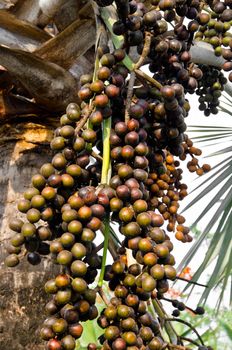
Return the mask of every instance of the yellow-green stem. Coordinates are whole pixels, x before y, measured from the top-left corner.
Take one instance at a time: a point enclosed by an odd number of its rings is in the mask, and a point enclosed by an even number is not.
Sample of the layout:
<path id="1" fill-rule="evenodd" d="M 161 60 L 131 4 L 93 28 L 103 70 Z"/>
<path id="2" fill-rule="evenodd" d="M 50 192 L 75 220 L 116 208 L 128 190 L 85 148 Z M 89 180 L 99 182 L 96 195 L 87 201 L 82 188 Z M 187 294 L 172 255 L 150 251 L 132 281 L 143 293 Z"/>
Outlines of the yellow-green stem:
<path id="1" fill-rule="evenodd" d="M 110 159 L 110 142 L 111 122 L 111 118 L 108 118 L 103 121 L 103 161 L 102 165 L 101 184 L 104 185 L 109 184 L 110 176 L 110 166 L 111 168 Z"/>
<path id="2" fill-rule="evenodd" d="M 165 322 L 164 325 L 165 331 L 166 331 L 171 342 L 171 343 L 175 345 L 178 344 L 178 338 L 170 322 Z M 153 299 L 152 302 L 154 308 L 156 312 L 160 319 L 162 325 L 162 321 L 164 322 L 167 317 L 159 303 L 156 299 Z"/>
<path id="3" fill-rule="evenodd" d="M 108 248 L 109 243 L 110 229 L 110 214 L 108 213 L 107 212 L 106 217 L 104 220 L 104 228 L 103 232 L 104 236 L 104 244 L 102 261 L 101 270 L 99 278 L 98 285 L 100 287 L 102 287 L 103 283 L 104 276 L 105 272 L 106 261 Z"/>
<path id="4" fill-rule="evenodd" d="M 110 142 L 111 122 L 111 118 L 108 118 L 103 121 L 103 160 L 102 165 L 101 184 L 104 185 L 109 184 L 110 178 L 111 163 L 110 162 Z M 105 270 L 107 254 L 109 244 L 110 228 L 110 215 L 108 212 L 104 220 L 104 228 L 103 232 L 104 236 L 104 243 L 103 254 L 101 270 L 98 285 L 100 287 L 102 287 Z"/>

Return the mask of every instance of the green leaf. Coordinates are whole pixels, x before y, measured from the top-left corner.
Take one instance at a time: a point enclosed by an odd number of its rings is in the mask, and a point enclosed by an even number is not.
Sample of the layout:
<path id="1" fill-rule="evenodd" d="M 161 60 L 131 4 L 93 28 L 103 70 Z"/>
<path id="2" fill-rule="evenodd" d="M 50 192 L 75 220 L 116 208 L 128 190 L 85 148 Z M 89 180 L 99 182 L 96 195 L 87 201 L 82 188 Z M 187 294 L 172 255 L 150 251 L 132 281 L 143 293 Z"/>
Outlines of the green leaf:
<path id="1" fill-rule="evenodd" d="M 184 211 L 188 210 L 191 207 L 198 202 L 206 195 L 213 190 L 225 180 L 231 173 L 231 170 L 232 169 L 228 168 L 225 170 L 217 177 L 200 193 L 184 208 Z M 218 193 L 216 194 L 206 208 L 207 208 L 207 210 L 204 209 L 204 210 L 193 224 L 194 226 L 197 221 L 198 221 L 205 215 L 205 211 L 206 211 L 210 208 L 221 198 L 222 194 L 226 192 L 228 188 L 229 185 L 232 185 L 232 178 L 231 176 L 227 182 L 226 181 L 226 185 L 222 186 Z M 198 190 L 200 186 L 199 185 Z"/>
<path id="2" fill-rule="evenodd" d="M 99 343 L 98 341 L 98 337 L 103 334 L 103 330 L 99 327 L 97 321 L 95 320 L 90 320 L 92 321 L 87 321 L 83 323 L 83 332 L 81 338 L 76 343 L 76 349 L 74 350 L 86 350 L 89 343 L 95 343 L 100 348 L 101 348 Z M 103 308 L 103 304 L 99 304 L 97 305 L 99 313 Z"/>
<path id="3" fill-rule="evenodd" d="M 219 320 L 220 324 L 224 330 L 231 341 L 232 341 L 232 327 L 223 321 L 221 320 Z"/>
<path id="4" fill-rule="evenodd" d="M 178 267 L 178 271 L 182 271 L 183 268 L 189 264 L 189 263 L 195 255 L 205 238 L 218 220 L 223 213 L 224 210 L 227 206 L 229 202 L 230 204 L 232 193 L 232 189 L 230 189 L 225 198 L 219 207 L 214 214 L 213 218 L 211 220 L 198 238 L 196 242 L 194 244 L 190 249 L 187 254 L 182 260 L 179 266 Z M 227 182 L 223 187 L 225 188 L 227 186 Z M 231 180 L 231 176 L 229 180 L 230 182 Z M 211 207 L 209 204 L 207 207 Z M 217 194 L 218 196 L 219 198 L 219 194 Z"/>

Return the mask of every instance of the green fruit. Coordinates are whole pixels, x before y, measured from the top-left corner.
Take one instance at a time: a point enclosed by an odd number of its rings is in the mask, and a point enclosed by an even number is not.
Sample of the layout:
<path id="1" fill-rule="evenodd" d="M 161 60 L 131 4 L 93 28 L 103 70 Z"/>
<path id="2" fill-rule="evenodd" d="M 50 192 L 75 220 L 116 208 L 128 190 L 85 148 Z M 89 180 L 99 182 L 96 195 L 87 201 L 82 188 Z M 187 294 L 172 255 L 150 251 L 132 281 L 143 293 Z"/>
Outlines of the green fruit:
<path id="1" fill-rule="evenodd" d="M 14 245 L 7 244 L 6 249 L 7 253 L 10 254 L 15 254 L 17 255 L 21 253 L 21 246 L 17 247 L 13 246 Z"/>
<path id="2" fill-rule="evenodd" d="M 147 202 L 143 200 L 140 199 L 140 200 L 135 201 L 133 204 L 133 208 L 137 215 L 138 214 L 144 212 L 146 212 L 148 208 Z"/>
<path id="3" fill-rule="evenodd" d="M 67 163 L 67 162 L 66 158 L 60 153 L 58 153 L 53 157 L 52 161 L 52 165 L 53 165 L 55 169 L 59 170 L 63 170 L 65 167 Z"/>
<path id="4" fill-rule="evenodd" d="M 78 217 L 78 213 L 77 211 L 73 209 L 71 209 L 63 211 L 62 215 L 62 219 L 63 221 L 68 223 L 72 221 L 77 219 Z"/>
<path id="5" fill-rule="evenodd" d="M 58 290 L 55 297 L 55 303 L 58 305 L 65 305 L 69 302 L 70 302 L 72 295 L 72 294 L 71 290 L 67 289 L 65 290 Z"/>
<path id="6" fill-rule="evenodd" d="M 18 265 L 19 263 L 19 259 L 17 255 L 15 254 L 10 254 L 12 255 L 7 256 L 5 260 L 5 265 L 8 267 L 14 267 Z"/>
<path id="7" fill-rule="evenodd" d="M 35 223 L 39 221 L 41 217 L 40 211 L 38 209 L 32 208 L 28 210 L 27 215 L 27 220 L 31 223 Z"/>
<path id="8" fill-rule="evenodd" d="M 125 305 L 119 305 L 117 308 L 117 313 L 119 318 L 125 318 L 129 317 L 129 316 L 131 312 L 129 307 Z"/>
<path id="9" fill-rule="evenodd" d="M 66 274 L 62 274 L 58 275 L 55 279 L 56 286 L 59 288 L 61 288 L 69 286 L 70 282 L 70 277 Z"/>
<path id="10" fill-rule="evenodd" d="M 66 125 L 62 127 L 60 131 L 60 134 L 63 138 L 68 139 L 74 136 L 75 130 L 72 126 L 68 125 Z"/>
<path id="11" fill-rule="evenodd" d="M 49 327 L 43 327 L 42 329 L 41 327 L 40 335 L 42 339 L 47 341 L 55 336 L 55 334 L 51 328 Z"/>
<path id="12" fill-rule="evenodd" d="M 122 274 L 124 272 L 125 268 L 125 264 L 119 260 L 117 261 L 115 261 L 112 266 L 112 271 L 116 274 Z"/>
<path id="13" fill-rule="evenodd" d="M 66 111 L 67 115 L 67 116 L 70 120 L 75 122 L 79 121 L 81 116 L 81 112 L 80 108 L 77 104 L 73 103 L 70 103 L 67 107 Z"/>
<path id="14" fill-rule="evenodd" d="M 10 243 L 11 241 L 11 244 L 15 247 L 19 247 L 23 244 L 25 240 L 24 236 L 20 233 L 15 234 L 13 237 L 12 236 Z"/>
<path id="15" fill-rule="evenodd" d="M 150 274 L 154 279 L 161 280 L 165 277 L 164 276 L 165 272 L 164 267 L 158 264 L 157 264 L 152 267 L 151 266 L 150 272 Z"/>
<path id="16" fill-rule="evenodd" d="M 87 284 L 84 279 L 78 277 L 72 280 L 72 287 L 74 291 L 79 293 L 82 294 L 86 292 L 88 286 L 87 285 Z"/>
<path id="17" fill-rule="evenodd" d="M 64 248 L 68 248 L 72 247 L 75 242 L 75 236 L 72 234 L 68 232 L 61 235 L 63 236 L 60 237 L 60 241 Z"/>
<path id="18" fill-rule="evenodd" d="M 96 301 L 96 297 L 97 295 L 96 291 L 91 289 L 87 289 L 85 293 L 84 294 L 84 299 L 89 302 L 90 305 L 94 305 Z"/>
<path id="19" fill-rule="evenodd" d="M 25 199 L 20 199 L 18 203 L 18 210 L 23 213 L 25 213 L 31 208 L 31 204 L 29 200 Z"/>
<path id="20" fill-rule="evenodd" d="M 56 137 L 51 141 L 50 146 L 52 150 L 56 151 L 60 151 L 65 148 L 65 139 L 63 137 L 59 136 Z"/>
<path id="21" fill-rule="evenodd" d="M 133 287 L 135 284 L 135 276 L 134 276 L 131 274 L 127 274 L 124 279 L 123 282 L 123 284 L 127 287 Z"/>
<path id="22" fill-rule="evenodd" d="M 123 234 L 127 237 L 135 237 L 140 235 L 141 231 L 141 229 L 138 223 L 134 222 L 131 222 L 129 223 L 123 227 Z"/>
<path id="23" fill-rule="evenodd" d="M 157 227 L 155 227 L 150 230 L 149 231 L 149 235 L 155 243 L 163 243 L 165 240 L 165 234 L 163 230 Z"/>
<path id="24" fill-rule="evenodd" d="M 70 164 L 72 165 L 69 165 L 66 169 L 67 174 L 71 175 L 73 177 L 80 177 L 82 173 L 81 167 L 79 165 L 75 164 Z"/>
<path id="25" fill-rule="evenodd" d="M 53 331 L 58 334 L 62 334 L 63 333 L 67 330 L 68 326 L 67 322 L 62 318 L 58 319 L 57 319 L 52 326 Z"/>
<path id="26" fill-rule="evenodd" d="M 96 235 L 96 234 L 93 230 L 86 228 L 84 228 L 81 235 L 81 240 L 84 242 L 91 242 L 95 239 Z"/>
<path id="27" fill-rule="evenodd" d="M 157 337 L 154 337 L 148 345 L 149 350 L 161 350 L 163 346 L 163 343 L 161 339 Z"/>
<path id="28" fill-rule="evenodd" d="M 81 259 L 85 257 L 87 253 L 87 251 L 85 247 L 82 243 L 75 243 L 72 248 L 71 251 L 72 254 L 75 259 Z"/>
<path id="29" fill-rule="evenodd" d="M 150 240 L 147 238 L 143 238 L 139 240 L 138 245 L 139 250 L 143 252 L 144 253 L 146 253 L 152 251 L 153 247 L 151 240 Z"/>
<path id="30" fill-rule="evenodd" d="M 117 309 L 113 306 L 110 305 L 104 310 L 104 314 L 108 320 L 114 320 L 116 318 L 117 314 Z"/>
<path id="31" fill-rule="evenodd" d="M 58 287 L 57 287 L 55 279 L 50 279 L 52 280 L 47 281 L 44 287 L 46 293 L 50 294 L 54 294 L 57 293 L 58 289 Z"/>
<path id="32" fill-rule="evenodd" d="M 33 176 L 32 179 L 32 185 L 36 188 L 40 190 L 43 189 L 46 183 L 46 179 L 41 174 L 37 174 Z"/>
<path id="33" fill-rule="evenodd" d="M 150 225 L 151 223 L 151 217 L 147 212 L 143 212 L 143 213 L 138 214 L 136 220 L 140 227 L 146 227 Z"/>
<path id="34" fill-rule="evenodd" d="M 169 251 L 168 247 L 163 244 L 157 244 L 154 248 L 154 252 L 156 253 L 158 257 L 163 258 L 164 258 L 168 257 L 169 253 Z"/>
<path id="35" fill-rule="evenodd" d="M 148 342 L 151 341 L 154 336 L 154 335 L 150 327 L 145 327 L 143 326 L 140 330 L 140 336 L 144 342 Z"/>
<path id="36" fill-rule="evenodd" d="M 65 114 L 61 116 L 60 121 L 61 126 L 68 125 L 75 125 L 75 123 L 68 118 L 67 114 Z M 56 134 L 60 134 L 60 129 L 61 129 L 59 126 L 59 132 Z"/>
<path id="37" fill-rule="evenodd" d="M 46 187 L 42 190 L 41 195 L 48 201 L 49 201 L 53 200 L 56 196 L 56 190 L 52 187 L 46 186 L 48 187 Z"/>
<path id="38" fill-rule="evenodd" d="M 23 225 L 21 229 L 21 234 L 22 232 L 23 236 L 28 237 L 30 237 L 36 234 L 36 228 L 34 224 L 30 223 L 27 223 L 23 224 Z"/>
<path id="39" fill-rule="evenodd" d="M 15 218 L 13 218 L 10 220 L 9 227 L 10 229 L 16 232 L 20 233 L 21 231 L 21 229 L 23 225 L 23 221 L 19 219 Z"/>
<path id="40" fill-rule="evenodd" d="M 89 143 L 94 143 L 96 141 L 97 137 L 97 135 L 95 131 L 91 129 L 86 129 L 82 132 L 82 136 L 84 140 L 85 141 Z M 102 94 L 101 96 L 103 96 Z"/>
<path id="41" fill-rule="evenodd" d="M 51 240 L 52 236 L 52 233 L 50 229 L 49 228 L 49 227 L 44 226 L 40 226 L 39 228 L 38 226 L 37 232 L 38 236 L 41 241 Z"/>
<path id="42" fill-rule="evenodd" d="M 80 152 L 84 150 L 85 148 L 85 144 L 86 146 L 85 140 L 83 138 L 78 136 L 78 138 L 77 136 L 73 144 L 73 148 L 76 152 Z"/>
<path id="43" fill-rule="evenodd" d="M 137 342 L 137 337 L 135 333 L 130 331 L 129 332 L 125 332 L 122 334 L 122 338 L 126 341 L 127 345 L 131 346 L 136 344 Z"/>
<path id="44" fill-rule="evenodd" d="M 73 274 L 73 276 L 77 277 L 81 277 L 86 275 L 87 271 L 87 267 L 85 263 L 79 260 L 75 260 L 71 265 L 70 269 Z"/>
<path id="45" fill-rule="evenodd" d="M 156 285 L 156 280 L 155 282 L 154 278 L 149 275 L 145 276 L 142 280 L 142 289 L 146 292 L 151 292 L 155 289 Z"/>
<path id="46" fill-rule="evenodd" d="M 120 199 L 115 197 L 111 199 L 110 202 L 110 207 L 111 211 L 116 212 L 120 211 L 121 208 L 122 210 L 123 205 L 123 201 Z"/>
<path id="47" fill-rule="evenodd" d="M 51 242 L 50 247 L 50 252 L 54 254 L 57 254 L 63 250 L 63 247 L 60 241 L 56 240 L 55 240 Z"/>
<path id="48" fill-rule="evenodd" d="M 151 252 L 146 253 L 143 257 L 143 263 L 147 266 L 151 267 L 155 265 L 156 264 L 158 259 L 155 253 Z"/>
<path id="49" fill-rule="evenodd" d="M 46 204 L 46 202 L 43 196 L 41 195 L 36 195 L 34 196 L 33 196 L 31 200 L 31 204 L 32 208 L 40 209 L 41 208 Z"/>
<path id="50" fill-rule="evenodd" d="M 125 207 L 121 209 L 119 213 L 119 219 L 125 223 L 131 222 L 133 218 L 134 214 L 133 210 L 130 208 Z"/>
<path id="51" fill-rule="evenodd" d="M 133 169 L 131 168 L 132 167 L 126 164 L 124 164 L 120 166 L 118 170 L 118 174 L 121 179 L 123 179 L 130 178 L 133 174 Z"/>
<path id="52" fill-rule="evenodd" d="M 165 277 L 168 279 L 175 280 L 177 274 L 176 270 L 173 266 L 169 265 L 165 265 L 164 267 Z"/>
<path id="53" fill-rule="evenodd" d="M 120 332 L 118 327 L 114 326 L 111 326 L 107 327 L 104 334 L 105 338 L 106 339 L 110 341 L 114 340 L 115 339 L 119 336 Z"/>
<path id="54" fill-rule="evenodd" d="M 132 317 L 128 317 L 130 318 L 127 318 L 121 321 L 121 326 L 123 330 L 127 330 L 128 331 L 132 330 L 136 327 L 136 323 L 134 319 Z"/>
<path id="55" fill-rule="evenodd" d="M 55 170 L 51 163 L 46 163 L 40 168 L 40 172 L 42 176 L 47 179 L 48 178 L 53 174 L 55 173 Z"/>
<path id="56" fill-rule="evenodd" d="M 60 252 L 59 253 L 57 257 L 57 263 L 60 263 L 58 264 L 63 265 L 67 266 L 71 264 L 73 257 L 71 252 L 67 250 L 63 250 Z"/>
<path id="57" fill-rule="evenodd" d="M 61 344 L 62 342 L 62 348 L 63 346 L 64 350 L 74 350 L 76 347 L 76 343 L 74 338 L 70 335 L 66 335 L 63 339 L 62 337 Z"/>
<path id="58" fill-rule="evenodd" d="M 66 188 L 71 188 L 73 187 L 75 183 L 73 177 L 71 175 L 67 174 L 62 174 L 61 179 L 62 177 L 62 185 Z"/>

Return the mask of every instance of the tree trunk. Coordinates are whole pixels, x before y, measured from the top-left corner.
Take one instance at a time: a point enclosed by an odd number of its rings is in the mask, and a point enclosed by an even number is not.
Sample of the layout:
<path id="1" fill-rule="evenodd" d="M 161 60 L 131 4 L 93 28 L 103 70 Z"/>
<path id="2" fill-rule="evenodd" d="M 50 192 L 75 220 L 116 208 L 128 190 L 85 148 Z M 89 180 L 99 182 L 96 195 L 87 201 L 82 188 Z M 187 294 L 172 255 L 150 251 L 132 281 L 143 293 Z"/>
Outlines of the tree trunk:
<path id="1" fill-rule="evenodd" d="M 45 294 L 43 287 L 45 282 L 54 275 L 55 269 L 48 260 L 44 259 L 39 266 L 31 266 L 27 262 L 25 257 L 23 262 L 13 269 L 6 269 L 2 261 L 0 268 L 0 349 L 5 350 L 9 349 L 14 350 L 40 350 L 44 349 L 44 345 L 39 337 L 39 328 L 45 316 L 44 311 L 44 307 L 45 303 L 48 298 Z M 43 126 L 31 123 L 21 123 L 13 125 L 5 125 L 0 127 L 0 183 L 1 187 L 0 196 L 0 253 L 3 259 L 6 257 L 5 245 L 7 241 L 13 234 L 7 226 L 12 217 L 19 215 L 16 209 L 18 200 L 30 185 L 31 176 L 35 174 L 40 166 L 51 159 L 51 154 L 49 150 L 48 143 L 51 139 L 52 135 L 52 130 L 48 127 Z M 39 146 L 35 145 L 39 142 Z"/>

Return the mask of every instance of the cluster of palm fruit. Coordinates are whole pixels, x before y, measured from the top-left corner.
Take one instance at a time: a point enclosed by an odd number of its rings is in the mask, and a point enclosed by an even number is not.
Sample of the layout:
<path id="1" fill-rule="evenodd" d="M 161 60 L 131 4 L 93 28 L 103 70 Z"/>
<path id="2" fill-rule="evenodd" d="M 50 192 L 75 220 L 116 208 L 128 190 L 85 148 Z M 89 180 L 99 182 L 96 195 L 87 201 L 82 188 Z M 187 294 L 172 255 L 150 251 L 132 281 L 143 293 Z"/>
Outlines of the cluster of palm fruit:
<path id="1" fill-rule="evenodd" d="M 216 68 L 208 66 L 200 66 L 203 73 L 203 77 L 199 83 L 196 93 L 199 97 L 198 102 L 199 100 L 199 109 L 204 112 L 205 117 L 211 114 L 218 114 L 218 107 L 220 103 L 219 99 L 221 95 L 227 80 L 224 76 L 222 72 Z"/>
<path id="2" fill-rule="evenodd" d="M 127 17 L 123 16 L 116 22 L 114 23 L 113 30 L 116 35 L 124 35 L 127 49 L 132 46 L 137 46 L 138 53 L 141 54 L 143 49 L 143 40 L 147 32 L 152 33 L 152 40 L 150 50 L 147 61 L 149 65 L 150 72 L 154 73 L 154 78 L 164 85 L 176 83 L 180 83 L 184 88 L 185 92 L 194 93 L 201 85 L 203 78 L 203 73 L 200 65 L 192 66 L 190 48 L 194 44 L 194 40 L 203 40 L 214 46 L 216 55 L 222 55 L 225 61 L 220 68 L 217 75 L 220 74 L 220 69 L 230 72 L 232 68 L 232 51 L 231 53 L 232 40 L 230 31 L 232 16 L 232 11 L 230 2 L 222 2 L 218 1 L 206 2 L 208 7 L 206 12 L 199 1 L 170 1 L 165 0 L 157 1 L 151 1 L 151 8 L 145 8 L 144 4 L 138 3 L 134 1 L 130 1 L 127 13 Z M 216 102 L 213 101 L 204 114 L 208 115 L 211 113 L 217 113 Z M 225 76 L 220 83 L 222 87 L 217 86 L 217 92 L 213 94 L 218 95 L 226 81 Z M 172 24 L 173 30 L 170 30 L 170 23 Z M 228 79 L 232 79 L 231 73 Z"/>
<path id="3" fill-rule="evenodd" d="M 75 340 L 81 336 L 83 329 L 82 322 L 98 318 L 99 325 L 105 330 L 100 339 L 102 350 L 161 350 L 168 346 L 162 337 L 162 322 L 151 312 L 146 303 L 160 302 L 169 288 L 169 280 L 176 280 L 175 259 L 172 254 L 173 244 L 167 232 L 173 232 L 177 240 L 189 243 L 192 239 L 189 228 L 185 224 L 185 218 L 178 212 L 181 200 L 187 196 L 187 186 L 182 181 L 180 162 L 190 157 L 187 166 L 190 172 L 196 172 L 199 176 L 211 169 L 206 163 L 200 166 L 197 158 L 202 153 L 187 136 L 185 119 L 191 109 L 185 93 L 201 92 L 201 99 L 211 93 L 203 85 L 209 82 L 208 71 L 204 66 L 192 65 L 189 50 L 199 26 L 208 23 L 209 15 L 203 12 L 198 1 L 175 1 L 169 0 L 151 1 L 151 8 L 146 9 L 143 3 L 117 0 L 118 18 L 112 28 L 116 35 L 124 35 L 124 46 L 111 52 L 107 46 L 100 46 L 97 51 L 98 58 L 94 75 L 82 75 L 78 95 L 82 102 L 81 107 L 71 103 L 62 117 L 51 144 L 54 156 L 51 162 L 43 165 L 39 173 L 33 176 L 31 188 L 27 190 L 18 204 L 19 211 L 26 215 L 26 220 L 12 219 L 9 227 L 16 232 L 7 248 L 10 255 L 6 259 L 6 265 L 13 267 L 26 255 L 28 262 L 34 265 L 38 264 L 44 256 L 49 255 L 54 263 L 60 265 L 61 271 L 45 284 L 45 291 L 52 296 L 46 307 L 48 317 L 41 328 L 41 337 L 47 341 L 47 350 L 75 350 Z M 131 46 L 137 46 L 138 52 L 143 55 L 148 31 L 152 35 L 150 49 L 145 59 L 153 76 L 150 80 L 140 73 L 135 85 L 131 89 L 128 69 L 123 65 L 123 61 Z M 109 249 L 114 259 L 112 266 L 104 266 L 104 256 L 100 253 L 103 243 L 97 246 L 96 241 L 100 239 L 100 232 L 106 235 L 106 227 L 110 220 L 115 225 L 111 227 L 120 242 L 120 247 L 115 242 Z M 99 288 L 96 283 L 100 269 L 114 295 L 99 317 L 95 302 Z M 218 69 L 209 85 L 216 91 L 220 90 L 225 81 Z M 209 103 L 204 110 L 215 108 L 219 94 L 213 94 L 213 100 L 201 100 L 200 104 Z M 172 301 L 174 309 L 173 316 L 177 317 L 186 307 L 178 301 Z M 191 20 L 187 26 L 177 20 L 177 15 Z M 98 6 L 109 6 L 113 1 L 98 0 Z M 109 119 L 111 123 L 110 137 L 106 131 L 106 123 Z M 126 257 L 127 250 L 132 252 L 132 264 Z M 97 344 L 89 344 L 88 350 L 96 350 Z M 174 22 L 174 31 L 168 32 L 170 22 Z M 197 308 L 196 313 L 202 314 L 202 308 Z M 200 346 L 200 350 L 208 348 Z"/>
<path id="4" fill-rule="evenodd" d="M 232 57 L 231 52 L 231 44 L 232 46 L 230 28 L 231 28 L 232 14 L 231 3 L 226 1 L 223 2 L 219 1 L 213 1 L 208 3 L 211 10 L 208 14 L 205 14 L 205 20 L 198 29 L 198 31 L 196 34 L 196 40 L 202 40 L 212 45 L 216 56 L 222 56 L 226 61 L 223 65 L 223 70 L 227 71 L 231 70 L 232 65 L 231 60 Z"/>
<path id="5" fill-rule="evenodd" d="M 50 317 L 45 321 L 41 331 L 41 338 L 48 341 L 47 348 L 52 350 L 57 349 L 75 349 L 75 340 L 81 336 L 83 328 L 79 322 L 96 318 L 98 313 L 95 305 L 96 293 L 93 289 L 89 288 L 89 284 L 93 283 L 101 265 L 101 258 L 98 254 L 94 242 L 97 232 L 101 227 L 102 223 L 101 219 L 104 215 L 104 207 L 100 204 L 102 192 L 95 194 L 95 188 L 91 186 L 85 186 L 95 175 L 91 176 L 91 169 L 96 165 L 97 161 L 88 166 L 92 158 L 85 150 L 86 144 L 95 140 L 88 133 L 88 129 L 81 131 L 80 135 L 76 133 L 75 124 L 82 117 L 78 105 L 70 104 L 67 109 L 67 113 L 61 117 L 61 125 L 55 132 L 55 136 L 51 143 L 51 148 L 56 152 L 51 162 L 45 164 L 41 167 L 40 172 L 32 177 L 32 187 L 24 193 L 24 198 L 18 201 L 18 210 L 26 215 L 26 222 L 19 219 L 11 219 L 10 228 L 17 233 L 12 238 L 8 250 L 10 254 L 6 259 L 7 266 L 16 266 L 19 262 L 20 258 L 26 255 L 29 263 L 36 266 L 41 260 L 41 256 L 50 254 L 53 261 L 65 270 L 45 284 L 45 291 L 52 295 L 52 299 L 45 307 L 47 313 Z M 25 249 L 21 252 L 23 244 Z"/>
<path id="6" fill-rule="evenodd" d="M 158 269 L 158 265 L 152 265 L 156 266 L 156 270 L 149 265 L 149 273 L 142 270 L 140 265 L 135 263 L 126 268 L 126 257 L 121 256 L 120 260 L 115 261 L 113 265 L 108 269 L 107 276 L 110 281 L 109 285 L 114 294 L 106 308 L 102 312 L 98 320 L 99 325 L 104 329 L 104 333 L 100 340 L 103 344 L 103 349 L 112 349 L 116 350 L 133 349 L 162 349 L 164 342 L 160 333 L 160 326 L 155 316 L 148 312 L 147 302 L 153 293 L 152 297 L 155 297 L 154 293 L 155 285 L 155 280 L 160 279 L 156 282 L 160 283 L 159 290 L 164 290 L 165 286 L 161 287 L 161 282 L 164 277 L 164 271 Z"/>
<path id="7" fill-rule="evenodd" d="M 101 265 L 101 258 L 98 254 L 94 241 L 97 231 L 104 229 L 102 222 L 107 213 L 111 213 L 111 220 L 118 223 L 120 232 L 125 236 L 121 249 L 127 248 L 132 249 L 134 257 L 138 263 L 127 268 L 124 262 L 116 261 L 112 267 L 112 271 L 106 270 L 105 281 L 112 274 L 109 285 L 118 299 L 123 294 L 128 307 L 132 307 L 128 296 L 130 291 L 131 299 L 147 300 L 157 292 L 160 296 L 168 290 L 168 279 L 175 279 L 174 258 L 170 253 L 173 247 L 169 237 L 160 227 L 168 220 L 167 231 L 174 231 L 177 222 L 176 238 L 184 242 L 190 241 L 189 229 L 184 226 L 185 219 L 177 213 L 179 206 L 178 202 L 187 195 L 187 186 L 181 183 L 181 169 L 171 153 L 171 143 L 158 136 L 156 118 L 166 114 L 166 107 L 168 103 L 175 101 L 175 91 L 183 91 L 178 84 L 161 89 L 158 102 L 150 95 L 146 100 L 136 97 L 129 110 L 130 119 L 124 122 L 125 107 L 123 95 L 126 84 L 127 70 L 117 63 L 123 59 L 125 54 L 123 50 L 117 50 L 112 53 L 103 54 L 100 61 L 102 66 L 96 71 L 97 78 L 93 81 L 91 76 L 81 76 L 82 86 L 78 94 L 82 100 L 92 105 L 92 110 L 87 105 L 81 110 L 74 104 L 69 105 L 66 114 L 61 117 L 61 126 L 56 129 L 54 138 L 51 143 L 51 147 L 55 154 L 51 162 L 43 165 L 39 174 L 32 176 L 32 187 L 24 193 L 24 198 L 17 203 L 19 211 L 26 214 L 27 223 L 17 218 L 11 221 L 10 228 L 17 232 L 11 240 L 9 252 L 13 253 L 6 258 L 7 266 L 14 266 L 18 264 L 22 245 L 26 247 L 28 261 L 33 264 L 39 263 L 43 254 L 51 254 L 53 261 L 62 266 L 64 271 L 45 284 L 45 291 L 53 296 L 46 306 L 47 317 L 41 330 L 41 338 L 48 341 L 47 350 L 74 349 L 76 339 L 81 336 L 84 327 L 79 323 L 97 317 L 98 313 L 95 305 L 96 291 L 88 286 L 94 282 Z M 114 339 L 113 349 L 123 349 L 122 343 L 129 347 L 134 341 L 139 349 L 142 341 L 152 349 L 164 343 L 158 335 L 159 327 L 154 319 L 148 328 L 146 304 L 142 302 L 141 307 L 141 321 L 139 330 L 135 332 L 131 327 L 122 338 L 111 335 L 112 325 L 107 328 L 106 335 L 107 342 Z M 112 168 L 112 176 L 108 186 L 100 184 L 102 143 L 97 135 L 101 135 L 100 124 L 112 114 L 112 129 L 110 137 Z M 182 157 L 189 152 L 189 140 L 185 134 L 176 144 L 181 150 Z M 170 127 L 163 123 L 163 130 L 170 130 Z M 135 342 L 139 331 L 142 339 Z M 83 127 L 88 118 L 90 127 Z M 172 97 L 167 99 L 167 93 Z M 96 148 L 96 154 L 91 152 Z M 136 272 L 130 273 L 136 268 Z"/>

